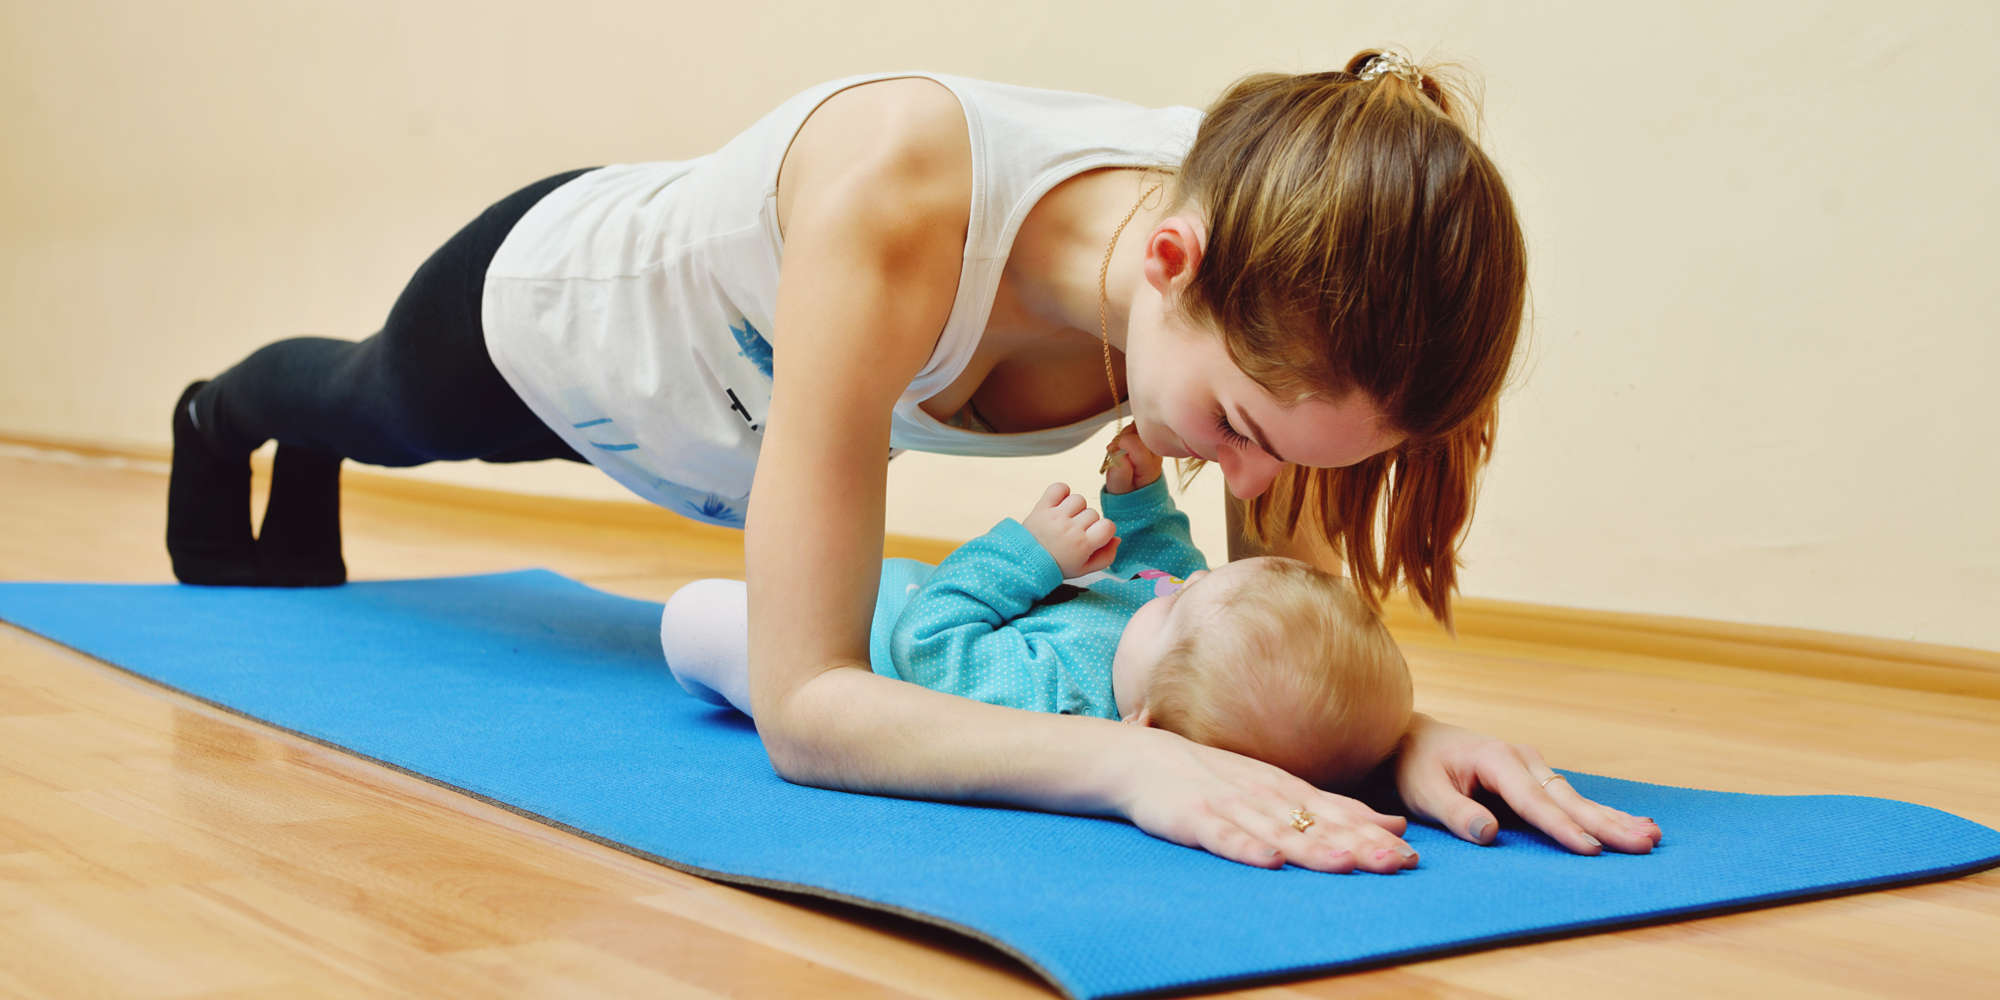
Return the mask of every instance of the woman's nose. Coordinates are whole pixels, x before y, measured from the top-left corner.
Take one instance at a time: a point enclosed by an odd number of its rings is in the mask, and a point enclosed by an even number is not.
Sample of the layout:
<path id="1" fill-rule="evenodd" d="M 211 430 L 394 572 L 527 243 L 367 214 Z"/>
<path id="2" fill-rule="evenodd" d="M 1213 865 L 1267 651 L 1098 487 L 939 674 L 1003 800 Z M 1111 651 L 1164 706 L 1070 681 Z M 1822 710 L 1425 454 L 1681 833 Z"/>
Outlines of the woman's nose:
<path id="1" fill-rule="evenodd" d="M 1261 495 L 1274 481 L 1283 464 L 1255 445 L 1240 448 L 1222 448 L 1218 457 L 1229 491 L 1238 499 L 1249 499 Z"/>

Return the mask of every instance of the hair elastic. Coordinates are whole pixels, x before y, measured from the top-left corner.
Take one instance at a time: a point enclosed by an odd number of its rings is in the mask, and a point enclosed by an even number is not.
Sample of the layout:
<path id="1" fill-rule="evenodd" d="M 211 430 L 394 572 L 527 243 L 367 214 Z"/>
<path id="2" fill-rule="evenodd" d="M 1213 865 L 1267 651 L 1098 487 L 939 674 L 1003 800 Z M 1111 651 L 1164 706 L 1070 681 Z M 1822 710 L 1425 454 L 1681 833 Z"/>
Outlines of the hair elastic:
<path id="1" fill-rule="evenodd" d="M 1395 76 L 1414 87 L 1421 89 L 1423 77 L 1421 71 L 1401 54 L 1394 52 L 1381 52 L 1371 58 L 1360 70 L 1358 78 L 1363 81 L 1374 80 L 1386 74 Z"/>

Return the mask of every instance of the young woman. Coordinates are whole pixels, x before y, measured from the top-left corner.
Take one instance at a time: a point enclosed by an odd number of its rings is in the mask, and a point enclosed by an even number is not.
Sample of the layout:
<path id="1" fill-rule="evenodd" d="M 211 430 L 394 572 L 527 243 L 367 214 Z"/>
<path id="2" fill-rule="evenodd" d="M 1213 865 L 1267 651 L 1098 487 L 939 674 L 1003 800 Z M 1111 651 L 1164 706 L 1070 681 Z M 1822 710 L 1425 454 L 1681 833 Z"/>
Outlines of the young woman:
<path id="1" fill-rule="evenodd" d="M 1369 51 L 1338 72 L 1241 80 L 1207 115 L 917 73 L 848 79 L 799 94 L 712 156 L 685 163 L 609 167 L 550 178 L 494 206 L 425 263 L 373 339 L 281 341 L 186 394 L 178 407 L 168 543 L 183 581 L 302 586 L 339 582 L 338 464 L 584 457 L 651 501 L 746 531 L 754 714 L 774 766 L 786 779 L 829 788 L 1123 816 L 1154 835 L 1248 864 L 1389 872 L 1416 864 L 1401 820 L 1315 788 L 1271 766 L 1140 726 L 1006 710 L 883 679 L 867 669 L 868 629 L 880 565 L 887 461 L 895 448 L 1001 455 L 1065 450 L 1129 405 L 1142 440 L 1158 454 L 1217 462 L 1257 537 L 1325 536 L 1372 599 L 1400 580 L 1447 620 L 1456 556 L 1523 310 L 1525 250 L 1506 190 L 1435 82 L 1399 56 Z M 1534 752 L 1417 716 L 1399 761 L 1399 783 L 1410 809 L 1473 842 L 1491 842 L 1497 824 L 1469 793 L 1484 786 L 1574 852 L 1651 850 L 1658 827 L 1579 797 Z M 281 442 L 262 537 L 249 535 L 246 455 L 271 438 Z"/>

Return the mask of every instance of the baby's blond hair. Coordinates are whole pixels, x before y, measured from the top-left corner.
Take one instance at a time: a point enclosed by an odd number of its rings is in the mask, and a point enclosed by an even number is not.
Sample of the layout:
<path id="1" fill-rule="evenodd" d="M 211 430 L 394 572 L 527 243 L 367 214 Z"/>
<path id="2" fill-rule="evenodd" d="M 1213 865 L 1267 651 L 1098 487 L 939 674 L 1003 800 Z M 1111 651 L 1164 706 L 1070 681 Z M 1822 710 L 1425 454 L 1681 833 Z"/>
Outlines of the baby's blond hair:
<path id="1" fill-rule="evenodd" d="M 1349 787 L 1388 755 L 1407 726 L 1412 700 L 1408 667 L 1385 625 L 1349 581 L 1292 558 L 1265 557 L 1255 574 L 1238 579 L 1209 613 L 1190 618 L 1177 641 L 1157 666 L 1146 698 L 1154 725 L 1195 741 L 1262 759 L 1326 789 Z"/>

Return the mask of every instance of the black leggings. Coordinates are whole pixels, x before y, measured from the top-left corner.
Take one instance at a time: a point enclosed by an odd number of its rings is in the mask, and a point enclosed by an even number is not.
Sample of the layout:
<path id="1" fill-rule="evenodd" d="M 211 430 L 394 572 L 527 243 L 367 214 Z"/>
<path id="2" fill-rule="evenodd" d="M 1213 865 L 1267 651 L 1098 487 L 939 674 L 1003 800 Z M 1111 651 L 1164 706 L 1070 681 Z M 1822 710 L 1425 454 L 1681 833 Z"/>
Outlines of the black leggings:
<path id="1" fill-rule="evenodd" d="M 494 367 L 485 344 L 480 308 L 486 272 L 495 253 L 516 222 L 545 195 L 588 170 L 576 170 L 537 182 L 496 203 L 446 242 L 417 271 L 392 308 L 381 331 L 359 343 L 325 338 L 295 338 L 263 347 L 203 387 L 192 402 L 192 415 L 206 444 L 221 456 L 243 456 L 269 440 L 379 466 L 411 466 L 437 460 L 531 461 L 556 458 L 585 461 L 533 414 Z"/>

